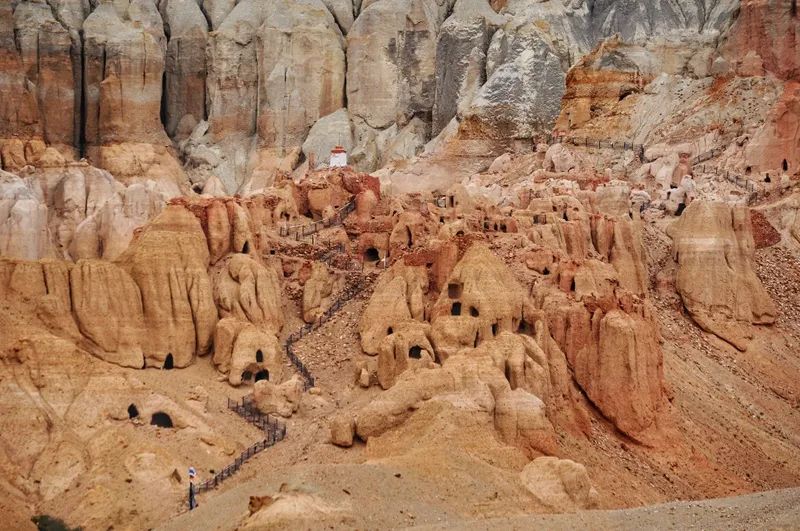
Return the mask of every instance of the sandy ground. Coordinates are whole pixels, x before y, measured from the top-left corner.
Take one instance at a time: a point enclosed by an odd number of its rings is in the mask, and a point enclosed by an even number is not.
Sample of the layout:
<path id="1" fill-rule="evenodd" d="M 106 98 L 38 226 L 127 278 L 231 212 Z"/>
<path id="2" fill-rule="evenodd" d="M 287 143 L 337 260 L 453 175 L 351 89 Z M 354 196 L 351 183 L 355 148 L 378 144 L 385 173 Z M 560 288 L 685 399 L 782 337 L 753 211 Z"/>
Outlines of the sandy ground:
<path id="1" fill-rule="evenodd" d="M 523 530 L 541 528 L 552 530 L 592 529 L 596 530 L 641 531 L 650 529 L 671 530 L 701 529 L 706 530 L 751 530 L 756 529 L 785 530 L 800 529 L 800 489 L 785 489 L 742 496 L 705 500 L 697 502 L 676 502 L 633 509 L 604 511 L 587 511 L 570 514 L 550 515 L 535 515 L 511 518 L 502 518 L 429 526 L 420 526 L 416 528 L 433 530 L 442 529 L 485 530 L 496 529 Z"/>

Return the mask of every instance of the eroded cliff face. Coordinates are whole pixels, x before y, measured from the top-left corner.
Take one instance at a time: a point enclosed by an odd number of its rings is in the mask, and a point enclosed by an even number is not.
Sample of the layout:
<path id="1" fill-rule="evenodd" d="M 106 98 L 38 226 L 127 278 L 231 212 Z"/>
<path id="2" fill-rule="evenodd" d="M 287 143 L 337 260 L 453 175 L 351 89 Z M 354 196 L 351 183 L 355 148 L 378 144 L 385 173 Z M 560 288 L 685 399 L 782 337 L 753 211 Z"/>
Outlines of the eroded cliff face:
<path id="1" fill-rule="evenodd" d="M 666 40 L 690 47 L 699 41 L 713 50 L 713 40 L 731 26 L 738 2 L 662 1 L 640 4 L 617 1 L 515 1 L 501 7 L 482 0 L 383 0 L 361 3 L 304 0 L 300 2 L 153 0 L 78 2 L 63 0 L 4 1 L 0 26 L 0 95 L 0 140 L 4 170 L 33 161 L 20 154 L 16 141 L 42 140 L 71 160 L 84 156 L 125 183 L 153 179 L 200 186 L 213 174 L 229 194 L 251 188 L 254 174 L 262 187 L 271 183 L 277 172 L 300 164 L 300 149 L 315 123 L 342 109 L 353 138 L 337 127 L 335 143 L 352 143 L 352 160 L 360 169 L 371 170 L 394 160 L 412 157 L 453 120 L 464 123 L 462 134 L 522 138 L 549 131 L 558 115 L 567 70 L 602 39 L 618 33 L 625 42 L 640 44 Z M 760 29 L 769 9 L 755 4 L 737 24 Z M 777 34 L 793 23 L 788 19 L 766 33 Z M 776 50 L 787 52 L 792 40 L 783 38 Z M 779 62 L 771 55 L 767 67 Z"/>

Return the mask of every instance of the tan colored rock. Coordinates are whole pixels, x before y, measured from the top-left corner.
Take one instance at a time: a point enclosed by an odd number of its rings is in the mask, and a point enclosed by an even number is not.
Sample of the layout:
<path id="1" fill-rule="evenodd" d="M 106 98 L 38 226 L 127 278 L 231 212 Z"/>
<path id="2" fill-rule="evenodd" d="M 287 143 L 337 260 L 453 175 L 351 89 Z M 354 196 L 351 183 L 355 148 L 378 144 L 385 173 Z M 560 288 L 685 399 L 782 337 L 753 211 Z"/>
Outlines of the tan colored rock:
<path id="1" fill-rule="evenodd" d="M 743 207 L 733 207 L 720 203 L 712 203 L 696 201 L 691 204 L 670 230 L 673 241 L 673 252 L 678 265 L 676 288 L 687 310 L 700 327 L 731 343 L 740 350 L 745 350 L 752 334 L 751 324 L 773 324 L 777 315 L 776 307 L 754 272 L 753 265 L 754 246 L 749 211 Z"/>
<path id="2" fill-rule="evenodd" d="M 165 41 L 160 17 L 154 5 L 141 4 L 142 11 L 135 11 L 136 6 L 128 8 L 123 19 L 112 3 L 101 3 L 87 18 L 84 23 L 86 67 L 85 79 L 86 93 L 86 140 L 91 147 L 127 142 L 149 143 L 165 146 L 169 143 L 160 120 L 162 77 L 164 70 L 164 49 Z M 126 109 L 135 105 L 136 113 L 125 112 Z"/>
<path id="3" fill-rule="evenodd" d="M 370 437 L 379 435 L 392 428 L 403 423 L 413 412 L 414 405 L 423 400 L 427 400 L 439 394 L 451 392 L 456 389 L 454 378 L 450 372 L 439 369 L 421 369 L 403 373 L 393 387 L 380 394 L 370 403 L 358 412 L 355 418 L 356 432 L 361 439 L 367 441 Z"/>
<path id="4" fill-rule="evenodd" d="M 138 286 L 141 294 L 147 333 L 143 348 L 148 364 L 163 365 L 171 354 L 175 367 L 186 367 L 196 356 L 209 352 L 215 325 L 218 319 L 208 275 L 209 255 L 205 236 L 197 219 L 181 205 L 168 206 L 141 232 L 117 263 L 130 274 Z"/>
<path id="5" fill-rule="evenodd" d="M 425 268 L 415 267 L 408 267 L 401 263 L 397 263 L 379 281 L 359 323 L 359 330 L 362 348 L 366 354 L 374 355 L 378 353 L 381 342 L 406 320 L 421 320 L 423 316 L 423 295 L 427 290 L 427 274 Z"/>
<path id="6" fill-rule="evenodd" d="M 467 250 L 462 259 L 457 263 L 431 312 L 432 335 L 437 352 L 443 360 L 442 349 L 451 353 L 462 347 L 475 347 L 505 331 L 516 331 L 522 319 L 524 291 L 505 264 L 483 245 L 475 244 Z"/>
<path id="7" fill-rule="evenodd" d="M 538 501 L 550 510 L 561 513 L 595 508 L 598 503 L 598 494 L 592 486 L 584 466 L 571 460 L 552 457 L 539 457 L 526 466 L 520 474 L 520 478 L 523 484 L 534 496 Z"/>
<path id="8" fill-rule="evenodd" d="M 306 323 L 311 323 L 317 320 L 332 302 L 331 298 L 335 291 L 336 278 L 330 274 L 326 265 L 321 262 L 313 262 L 311 269 L 311 276 L 305 283 L 303 287 L 303 296 L 302 300 L 303 318 Z"/>
<path id="9" fill-rule="evenodd" d="M 0 105 L 0 138 L 15 138 L 46 140 L 70 153 L 77 139 L 79 113 L 76 107 L 78 101 L 73 77 L 74 67 L 71 54 L 72 41 L 69 30 L 57 16 L 47 3 L 29 1 L 5 5 L 0 10 L 0 84 L 0 92 L 3 96 Z M 3 153 L 4 167 L 8 169 L 17 169 L 22 166 L 8 159 Z"/>
<path id="10" fill-rule="evenodd" d="M 392 386 L 398 375 L 410 367 L 420 367 L 433 368 L 436 358 L 433 347 L 427 336 L 430 332 L 430 325 L 411 320 L 401 323 L 395 330 L 382 341 L 379 347 L 377 370 L 378 382 L 384 390 Z"/>
<path id="11" fill-rule="evenodd" d="M 237 525 L 238 529 L 253 531 L 268 529 L 306 528 L 318 526 L 327 527 L 354 527 L 356 519 L 353 515 L 354 510 L 349 501 L 336 504 L 320 496 L 302 489 L 282 484 L 279 492 L 272 496 L 251 496 L 249 513 Z"/>
<path id="12" fill-rule="evenodd" d="M 75 318 L 82 335 L 96 345 L 95 354 L 109 362 L 132 368 L 143 368 L 145 361 L 143 347 L 147 333 L 145 329 L 142 303 L 138 287 L 127 273 L 115 264 L 99 261 L 79 261 L 70 271 L 70 292 Z"/>
<path id="13" fill-rule="evenodd" d="M 48 208 L 43 202 L 43 193 L 38 183 L 28 179 L 24 180 L 10 173 L 2 172 L 0 176 L 0 222 L 0 256 L 21 259 L 34 260 L 45 257 L 52 257 L 57 254 L 52 241 L 52 234 L 48 225 Z"/>
<path id="14" fill-rule="evenodd" d="M 427 231 L 426 220 L 419 212 L 404 212 L 399 215 L 390 235 L 389 239 L 390 253 L 395 253 L 400 250 L 410 250 L 421 245 L 425 239 L 425 235 Z"/>
<path id="15" fill-rule="evenodd" d="M 226 374 L 230 372 L 231 362 L 231 358 L 235 341 L 240 331 L 245 327 L 247 323 L 234 317 L 227 317 L 219 320 L 215 327 L 214 338 L 213 342 L 214 346 L 214 351 L 212 361 L 219 371 Z"/>
<path id="16" fill-rule="evenodd" d="M 276 384 L 268 380 L 262 380 L 255 383 L 253 394 L 256 406 L 261 413 L 268 414 L 276 414 L 288 419 L 298 408 L 303 395 L 304 385 L 302 380 L 298 375 L 294 375 L 292 378 L 280 384 Z"/>
<path id="17" fill-rule="evenodd" d="M 274 269 L 263 265 L 248 256 L 241 254 L 232 254 L 217 264 L 212 275 L 214 302 L 221 318 L 234 317 L 243 321 L 247 321 L 273 334 L 279 333 L 285 322 L 285 317 L 283 312 L 282 289 L 280 278 Z"/>
<path id="18" fill-rule="evenodd" d="M 265 331 L 248 322 L 229 317 L 221 320 L 217 323 L 214 339 L 214 353 L 213 362 L 219 371 L 228 374 L 228 380 L 231 385 L 237 386 L 247 382 L 265 380 L 279 383 L 284 372 L 283 350 L 274 333 L 268 330 Z"/>
<path id="19" fill-rule="evenodd" d="M 494 419 L 495 426 L 501 437 L 506 443 L 521 449 L 530 457 L 540 454 L 551 455 L 557 453 L 558 447 L 553 426 L 547 416 L 545 403 L 537 397 L 519 388 L 503 394 L 498 397 L 495 404 Z"/>
<path id="20" fill-rule="evenodd" d="M 660 416 L 664 403 L 662 356 L 655 320 L 650 307 L 628 292 L 618 287 L 617 273 L 611 265 L 590 259 L 574 268 L 566 268 L 559 271 L 559 290 L 542 290 L 537 294 L 538 304 L 546 317 L 550 334 L 566 356 L 577 383 L 592 401 L 620 430 L 642 442 L 652 443 L 656 441 Z"/>
<path id="21" fill-rule="evenodd" d="M 353 443 L 355 432 L 355 421 L 351 416 L 343 415 L 338 415 L 330 422 L 330 440 L 332 444 L 342 447 L 351 447 Z"/>

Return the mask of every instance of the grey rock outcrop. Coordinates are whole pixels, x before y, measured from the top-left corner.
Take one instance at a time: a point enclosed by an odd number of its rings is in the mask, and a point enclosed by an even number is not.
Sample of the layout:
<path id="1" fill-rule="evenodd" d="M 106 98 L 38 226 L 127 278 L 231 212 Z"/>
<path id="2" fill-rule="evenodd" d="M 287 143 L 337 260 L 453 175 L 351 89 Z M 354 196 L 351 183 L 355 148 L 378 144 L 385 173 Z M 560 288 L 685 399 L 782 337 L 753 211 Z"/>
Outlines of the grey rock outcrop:
<path id="1" fill-rule="evenodd" d="M 165 27 L 169 37 L 166 54 L 165 116 L 166 120 L 165 126 L 169 136 L 183 138 L 189 135 L 199 121 L 203 120 L 205 116 L 206 59 L 205 52 L 208 31 L 207 22 L 197 3 L 193 0 L 169 0 L 161 5 Z"/>
<path id="2" fill-rule="evenodd" d="M 112 4 L 102 3 L 88 16 L 83 25 L 85 37 L 84 51 L 85 55 L 86 116 L 85 139 L 90 146 L 128 142 L 140 142 L 164 145 L 168 143 L 160 118 L 165 39 L 160 17 L 153 4 L 144 1 L 130 4 L 124 20 Z M 134 105 L 137 112 L 125 112 L 129 105 Z"/>
<path id="3" fill-rule="evenodd" d="M 430 113 L 433 105 L 435 86 L 436 33 L 441 22 L 440 7 L 433 0 L 383 0 L 369 4 L 364 8 L 348 34 L 347 63 L 359 67 L 347 69 L 347 98 L 351 113 L 361 118 L 371 127 L 381 129 L 399 121 L 403 126 L 413 115 Z"/>
<path id="4" fill-rule="evenodd" d="M 478 92 L 464 116 L 465 121 L 473 123 L 490 136 L 505 137 L 529 137 L 536 132 L 548 129 L 555 120 L 560 110 L 560 101 L 565 89 L 565 76 L 560 59 L 546 35 L 532 22 L 519 27 L 507 26 L 494 34 L 487 56 L 487 69 L 488 79 Z"/>
<path id="5" fill-rule="evenodd" d="M 342 108 L 321 118 L 312 126 L 302 147 L 303 152 L 307 159 L 314 158 L 317 166 L 327 164 L 329 160 L 331 149 L 338 145 L 342 146 L 349 154 L 352 150 L 354 145 L 353 128 L 347 109 Z"/>
<path id="6" fill-rule="evenodd" d="M 505 19 L 494 12 L 485 0 L 459 0 L 454 7 L 454 13 L 445 20 L 439 32 L 436 55 L 436 85 L 433 111 L 432 136 L 438 134 L 456 114 L 460 103 L 471 98 L 475 92 L 485 81 L 486 53 L 494 26 L 502 24 Z"/>
<path id="7" fill-rule="evenodd" d="M 259 29 L 256 45 L 259 81 L 257 128 L 260 142 L 283 155 L 285 151 L 302 145 L 312 125 L 321 117 L 329 114 L 344 105 L 345 60 L 342 36 L 332 16 L 319 0 L 286 1 L 273 3 L 273 10 Z"/>
<path id="8" fill-rule="evenodd" d="M 1 145 L 11 139 L 44 141 L 68 159 L 86 156 L 121 180 L 165 180 L 189 188 L 170 141 L 180 143 L 181 161 L 195 186 L 214 175 L 229 194 L 270 184 L 276 171 L 291 171 L 300 162 L 298 155 L 314 124 L 346 105 L 354 140 L 336 139 L 351 150 L 351 161 L 363 171 L 418 153 L 419 147 L 450 125 L 453 132 L 522 139 L 552 128 L 565 84 L 565 72 L 601 41 L 615 34 L 638 46 L 653 47 L 655 38 L 675 49 L 684 49 L 670 73 L 684 74 L 682 64 L 689 61 L 689 76 L 708 76 L 712 49 L 732 24 L 740 2 L 733 0 L 659 0 L 643 3 L 626 0 L 585 0 L 551 1 L 510 0 L 500 5 L 481 0 L 15 0 L 0 7 L 0 150 L 14 155 L 2 167 L 15 170 L 30 162 Z M 327 146 L 316 149 L 317 163 L 327 158 Z M 191 135 L 207 119 L 209 134 Z"/>

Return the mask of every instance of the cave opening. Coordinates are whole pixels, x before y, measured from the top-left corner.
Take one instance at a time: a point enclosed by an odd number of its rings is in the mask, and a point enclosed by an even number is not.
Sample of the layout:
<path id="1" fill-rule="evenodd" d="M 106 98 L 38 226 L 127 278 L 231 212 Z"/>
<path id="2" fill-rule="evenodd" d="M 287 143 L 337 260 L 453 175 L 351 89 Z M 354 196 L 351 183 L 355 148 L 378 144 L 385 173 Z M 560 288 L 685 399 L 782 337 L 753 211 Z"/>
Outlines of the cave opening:
<path id="1" fill-rule="evenodd" d="M 172 136 L 173 132 L 169 126 L 168 121 L 167 111 L 168 103 L 167 82 L 166 71 L 162 74 L 162 86 L 160 108 L 160 120 L 163 126 L 167 131 L 168 135 Z"/>
<path id="2" fill-rule="evenodd" d="M 576 292 L 576 285 L 574 277 L 571 281 L 570 286 L 570 291 L 574 292 L 575 290 Z"/>
<path id="3" fill-rule="evenodd" d="M 784 172 L 788 172 L 789 168 L 788 160 L 787 159 L 783 159 L 782 164 L 782 168 Z"/>
<path id="4" fill-rule="evenodd" d="M 413 359 L 421 359 L 421 355 L 422 349 L 420 346 L 414 345 L 416 346 L 412 346 L 409 350 L 409 357 Z"/>
<path id="5" fill-rule="evenodd" d="M 244 254 L 248 254 L 249 252 L 249 242 L 247 241 L 244 242 L 241 253 Z"/>
<path id="6" fill-rule="evenodd" d="M 463 286 L 459 283 L 449 283 L 448 286 L 448 294 L 449 298 L 454 299 L 460 298 L 463 290 Z"/>
<path id="7" fill-rule="evenodd" d="M 264 359 L 263 352 L 260 348 L 256 352 L 256 362 L 261 363 L 262 363 Z"/>
<path id="8" fill-rule="evenodd" d="M 136 404 L 130 404 L 127 409 L 128 414 L 130 419 L 138 418 L 139 414 L 138 408 L 134 405 Z"/>
<path id="9" fill-rule="evenodd" d="M 173 423 L 171 417 L 167 413 L 159 411 L 152 415 L 150 424 L 158 427 L 165 428 L 173 428 Z"/>
<path id="10" fill-rule="evenodd" d="M 413 238 L 412 233 L 409 227 L 406 227 L 406 231 L 407 247 L 410 248 L 413 246 Z"/>
<path id="11" fill-rule="evenodd" d="M 369 247 L 364 252 L 364 260 L 368 262 L 377 262 L 380 258 L 379 251 L 373 247 Z"/>
<path id="12" fill-rule="evenodd" d="M 463 237 L 465 233 L 464 232 L 463 230 L 459 230 L 456 232 L 456 236 L 459 237 Z"/>
<path id="13" fill-rule="evenodd" d="M 241 377 L 242 381 L 250 381 L 252 378 L 252 372 L 248 370 L 246 370 L 242 372 Z"/>
<path id="14" fill-rule="evenodd" d="M 461 303 L 459 302 L 455 302 L 452 304 L 451 311 L 451 315 L 454 316 L 460 316 L 461 314 Z"/>
<path id="15" fill-rule="evenodd" d="M 172 353 L 168 353 L 167 357 L 166 357 L 163 365 L 163 369 L 168 370 L 170 370 L 174 368 L 174 361 Z"/>
<path id="16" fill-rule="evenodd" d="M 478 309 L 473 306 L 471 306 L 470 309 L 470 315 L 473 317 L 477 317 L 479 316 L 479 312 Z"/>
<path id="17" fill-rule="evenodd" d="M 393 333 L 393 329 L 392 327 L 388 327 L 387 330 L 387 335 L 392 335 Z"/>
<path id="18" fill-rule="evenodd" d="M 494 336 L 496 336 L 498 332 L 498 325 L 497 323 L 493 323 L 491 326 L 492 334 Z"/>
<path id="19" fill-rule="evenodd" d="M 263 369 L 256 372 L 254 381 L 257 382 L 263 380 L 269 380 L 269 374 L 268 370 L 264 369 Z"/>

